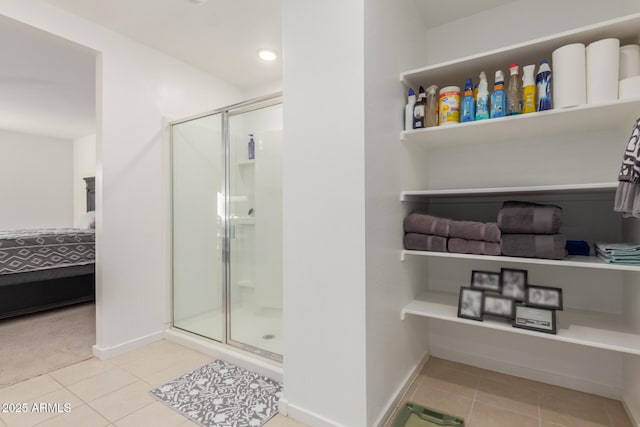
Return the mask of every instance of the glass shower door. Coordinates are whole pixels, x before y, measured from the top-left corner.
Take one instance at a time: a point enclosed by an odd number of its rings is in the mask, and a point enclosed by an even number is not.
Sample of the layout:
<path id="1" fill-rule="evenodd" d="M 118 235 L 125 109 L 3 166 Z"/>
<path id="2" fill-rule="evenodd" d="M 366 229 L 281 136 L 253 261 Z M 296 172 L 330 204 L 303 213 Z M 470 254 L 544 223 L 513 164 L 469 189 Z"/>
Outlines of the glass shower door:
<path id="1" fill-rule="evenodd" d="M 283 142 L 282 103 L 268 105 L 229 112 L 228 129 L 230 156 L 229 187 L 229 251 L 230 257 L 229 280 L 229 309 L 228 340 L 231 344 L 281 360 L 282 350 L 282 146 Z"/>
<path id="2" fill-rule="evenodd" d="M 225 153 L 222 128 L 222 114 L 215 114 L 175 124 L 171 128 L 172 171 L 173 261 L 173 314 L 175 327 L 219 341 L 224 342 L 225 325 L 224 280 L 226 272 L 223 261 L 225 238 Z"/>

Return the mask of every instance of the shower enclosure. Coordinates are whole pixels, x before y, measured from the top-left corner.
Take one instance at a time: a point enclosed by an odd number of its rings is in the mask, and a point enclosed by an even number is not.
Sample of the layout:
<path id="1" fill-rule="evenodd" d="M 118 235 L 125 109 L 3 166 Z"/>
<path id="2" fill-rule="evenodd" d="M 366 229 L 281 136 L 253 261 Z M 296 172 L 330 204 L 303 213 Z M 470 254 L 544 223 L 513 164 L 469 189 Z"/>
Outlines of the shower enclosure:
<path id="1" fill-rule="evenodd" d="M 276 360 L 282 360 L 282 112 L 282 101 L 280 95 L 239 104 L 192 118 L 171 123 L 173 327 L 251 351 Z"/>

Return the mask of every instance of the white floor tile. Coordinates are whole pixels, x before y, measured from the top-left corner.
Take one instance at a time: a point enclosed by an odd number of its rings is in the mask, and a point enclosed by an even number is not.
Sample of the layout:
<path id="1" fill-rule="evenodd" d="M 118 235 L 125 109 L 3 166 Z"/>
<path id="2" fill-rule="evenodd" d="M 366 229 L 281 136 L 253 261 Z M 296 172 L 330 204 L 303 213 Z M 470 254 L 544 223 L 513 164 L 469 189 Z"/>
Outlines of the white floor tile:
<path id="1" fill-rule="evenodd" d="M 111 368 L 105 372 L 71 385 L 68 388 L 85 402 L 89 402 L 106 395 L 114 391 L 124 387 L 139 380 L 137 377 L 119 368 Z"/>
<path id="2" fill-rule="evenodd" d="M 68 413 L 58 415 L 42 423 L 37 425 L 37 427 L 99 427 L 106 427 L 110 422 L 100 415 L 88 405 L 85 404 L 79 407 L 74 408 Z"/>
<path id="3" fill-rule="evenodd" d="M 51 377 L 47 375 L 42 375 L 0 390 L 0 402 L 8 403 L 12 402 L 16 403 L 20 402 L 24 402 L 62 388 L 62 385 L 56 381 Z"/>
<path id="4" fill-rule="evenodd" d="M 65 409 L 65 404 L 69 405 L 68 410 L 72 411 L 83 404 L 79 398 L 65 388 L 60 389 L 25 402 L 26 412 L 14 413 L 5 413 L 1 414 L 3 422 L 9 427 L 30 427 L 64 413 Z"/>
<path id="5" fill-rule="evenodd" d="M 116 422 L 116 427 L 181 427 L 188 419 L 160 402 L 155 402 L 140 409 Z"/>
<path id="6" fill-rule="evenodd" d="M 141 380 L 106 395 L 89 403 L 89 405 L 99 413 L 110 421 L 114 422 L 154 402 L 154 398 L 149 393 L 150 386 Z"/>
<path id="7" fill-rule="evenodd" d="M 49 374 L 59 382 L 65 386 L 68 386 L 89 378 L 93 377 L 110 369 L 113 367 L 110 363 L 93 358 L 52 372 Z"/>

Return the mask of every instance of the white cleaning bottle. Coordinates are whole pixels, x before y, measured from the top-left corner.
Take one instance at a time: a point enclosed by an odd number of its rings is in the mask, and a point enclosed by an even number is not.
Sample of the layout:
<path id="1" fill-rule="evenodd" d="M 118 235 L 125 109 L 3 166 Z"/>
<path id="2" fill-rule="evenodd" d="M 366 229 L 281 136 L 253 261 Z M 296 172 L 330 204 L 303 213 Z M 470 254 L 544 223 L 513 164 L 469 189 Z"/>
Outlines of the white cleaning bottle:
<path id="1" fill-rule="evenodd" d="M 414 107 L 416 102 L 416 98 L 414 90 L 411 87 L 408 92 L 408 101 L 405 107 L 405 130 L 409 130 L 413 129 L 413 125 L 414 119 L 413 115 L 414 113 Z"/>
<path id="2" fill-rule="evenodd" d="M 476 103 L 476 109 L 475 120 L 481 120 L 489 118 L 489 96 L 488 85 L 485 72 L 483 71 L 479 75 L 480 80 L 478 86 L 478 91 Z"/>

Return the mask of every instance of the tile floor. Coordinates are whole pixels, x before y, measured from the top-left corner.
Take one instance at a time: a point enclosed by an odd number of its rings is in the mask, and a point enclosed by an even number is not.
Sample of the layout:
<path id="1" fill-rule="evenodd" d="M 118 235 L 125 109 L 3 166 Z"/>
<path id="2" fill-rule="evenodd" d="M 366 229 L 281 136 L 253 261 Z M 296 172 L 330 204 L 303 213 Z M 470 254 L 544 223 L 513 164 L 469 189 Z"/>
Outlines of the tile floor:
<path id="1" fill-rule="evenodd" d="M 437 358 L 431 357 L 404 397 L 402 406 L 408 401 L 439 410 L 464 418 L 467 427 L 632 427 L 621 403 L 617 401 L 546 384 L 481 369 Z"/>
<path id="2" fill-rule="evenodd" d="M 211 357 L 165 340 L 162 340 L 106 361 L 93 358 L 5 388 L 0 389 L 0 403 L 26 403 L 30 409 L 34 403 L 59 403 L 59 414 L 54 406 L 40 412 L 18 413 L 3 413 L 0 406 L 0 427 L 147 427 L 185 427 L 198 425 L 162 404 L 148 394 L 149 390 L 210 362 Z M 306 427 L 293 419 L 277 415 L 263 427 Z M 71 404 L 71 410 L 64 413 L 64 403 Z"/>
<path id="3" fill-rule="evenodd" d="M 30 409 L 34 403 L 54 403 L 71 405 L 71 410 L 65 414 L 49 411 L 23 413 L 0 413 L 0 427 L 147 427 L 185 427 L 198 425 L 153 399 L 149 394 L 149 390 L 212 361 L 211 357 L 170 342 L 162 340 L 106 361 L 93 358 L 5 388 L 0 389 L 0 403 L 26 403 Z M 403 400 L 410 401 L 464 417 L 469 427 L 632 427 L 620 402 L 431 357 Z M 263 427 L 307 427 L 296 420 L 278 415 Z"/>

